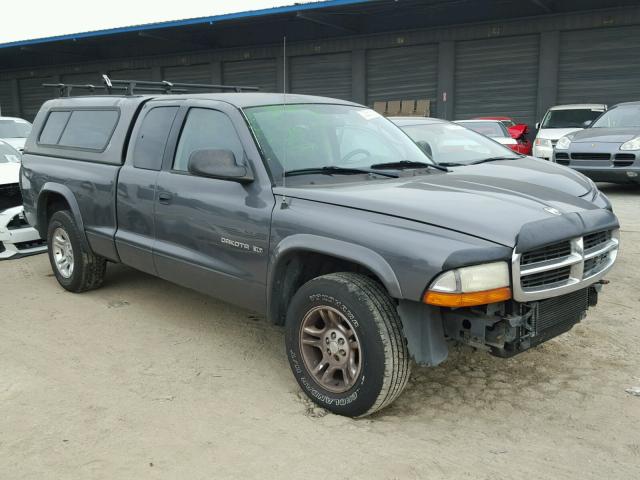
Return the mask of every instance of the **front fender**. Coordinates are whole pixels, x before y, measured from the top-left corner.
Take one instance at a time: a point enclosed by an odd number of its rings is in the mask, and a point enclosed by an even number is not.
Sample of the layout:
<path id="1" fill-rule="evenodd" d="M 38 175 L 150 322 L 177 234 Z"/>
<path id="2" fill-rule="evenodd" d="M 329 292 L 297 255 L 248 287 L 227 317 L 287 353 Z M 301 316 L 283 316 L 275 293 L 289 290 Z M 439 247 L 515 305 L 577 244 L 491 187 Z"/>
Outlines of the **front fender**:
<path id="1" fill-rule="evenodd" d="M 323 254 L 359 264 L 373 272 L 383 284 L 391 296 L 395 298 L 402 298 L 402 291 L 397 276 L 391 267 L 381 255 L 363 246 L 344 241 L 311 234 L 294 234 L 283 239 L 276 247 L 270 260 L 268 286 L 270 292 L 273 282 L 278 263 L 290 253 L 297 251 L 305 251 Z"/>

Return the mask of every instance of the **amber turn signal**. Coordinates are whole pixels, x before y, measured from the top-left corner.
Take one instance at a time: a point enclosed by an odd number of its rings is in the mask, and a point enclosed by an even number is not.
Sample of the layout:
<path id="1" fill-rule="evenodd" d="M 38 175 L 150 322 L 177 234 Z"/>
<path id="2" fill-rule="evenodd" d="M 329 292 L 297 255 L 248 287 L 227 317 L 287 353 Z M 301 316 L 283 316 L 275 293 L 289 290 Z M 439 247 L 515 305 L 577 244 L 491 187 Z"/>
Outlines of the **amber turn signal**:
<path id="1" fill-rule="evenodd" d="M 447 293 L 428 290 L 424 295 L 423 300 L 424 303 L 436 306 L 457 308 L 474 306 L 500 302 L 511 299 L 511 290 L 508 286 L 489 290 L 465 293 Z"/>

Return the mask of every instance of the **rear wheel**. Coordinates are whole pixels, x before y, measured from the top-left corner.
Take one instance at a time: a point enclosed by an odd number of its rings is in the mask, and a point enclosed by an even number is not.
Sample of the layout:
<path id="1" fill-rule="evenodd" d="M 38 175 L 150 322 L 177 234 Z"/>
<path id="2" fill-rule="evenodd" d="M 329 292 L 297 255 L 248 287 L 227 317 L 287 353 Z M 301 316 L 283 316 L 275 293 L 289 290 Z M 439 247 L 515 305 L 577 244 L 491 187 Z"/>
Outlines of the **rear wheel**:
<path id="1" fill-rule="evenodd" d="M 335 413 L 352 417 L 368 415 L 388 405 L 398 397 L 406 385 L 410 373 L 409 356 L 395 304 L 386 291 L 375 281 L 365 276 L 352 273 L 335 273 L 316 278 L 303 285 L 294 296 L 289 307 L 286 326 L 286 342 L 289 362 L 296 379 L 307 395 L 317 404 Z"/>
<path id="2" fill-rule="evenodd" d="M 53 272 L 61 286 L 68 290 L 76 293 L 96 288 L 102 285 L 106 269 L 106 259 L 96 255 L 83 245 L 80 233 L 70 212 L 66 211 L 57 211 L 52 216 L 49 223 L 47 239 L 49 257 Z"/>

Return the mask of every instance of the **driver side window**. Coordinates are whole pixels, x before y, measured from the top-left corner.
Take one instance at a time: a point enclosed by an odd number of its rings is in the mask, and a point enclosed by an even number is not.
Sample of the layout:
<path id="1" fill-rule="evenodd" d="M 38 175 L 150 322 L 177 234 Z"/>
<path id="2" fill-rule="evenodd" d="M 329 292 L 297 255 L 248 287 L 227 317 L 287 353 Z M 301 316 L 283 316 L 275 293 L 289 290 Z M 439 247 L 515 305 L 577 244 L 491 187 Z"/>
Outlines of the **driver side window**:
<path id="1" fill-rule="evenodd" d="M 243 147 L 230 119 L 223 112 L 201 108 L 193 108 L 189 110 L 180 136 L 173 164 L 173 170 L 188 172 L 188 163 L 190 155 L 196 150 L 211 149 L 218 149 L 229 150 L 233 152 L 237 162 L 241 163 L 244 156 Z"/>

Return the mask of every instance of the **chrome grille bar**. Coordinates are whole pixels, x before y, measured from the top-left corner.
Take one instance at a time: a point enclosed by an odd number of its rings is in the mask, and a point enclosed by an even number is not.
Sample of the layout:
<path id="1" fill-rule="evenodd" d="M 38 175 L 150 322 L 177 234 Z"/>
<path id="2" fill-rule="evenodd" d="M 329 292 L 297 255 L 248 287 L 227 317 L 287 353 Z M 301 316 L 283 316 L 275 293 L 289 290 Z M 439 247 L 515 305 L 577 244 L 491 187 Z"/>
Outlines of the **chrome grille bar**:
<path id="1" fill-rule="evenodd" d="M 611 268 L 616 260 L 619 244 L 619 232 L 616 230 L 611 233 L 611 238 L 607 236 L 605 242 L 596 245 L 584 251 L 584 237 L 578 237 L 566 240 L 570 245 L 570 254 L 538 262 L 521 265 L 523 253 L 516 253 L 515 248 L 512 258 L 513 298 L 519 302 L 534 301 L 566 294 L 586 287 L 600 280 Z M 549 271 L 549 278 L 553 277 L 556 270 L 561 277 L 566 272 L 562 269 L 568 270 L 568 276 L 559 280 L 553 278 L 553 283 L 531 286 L 523 286 L 523 278 Z M 607 256 L 595 269 L 585 272 L 585 261 L 602 256 Z"/>

